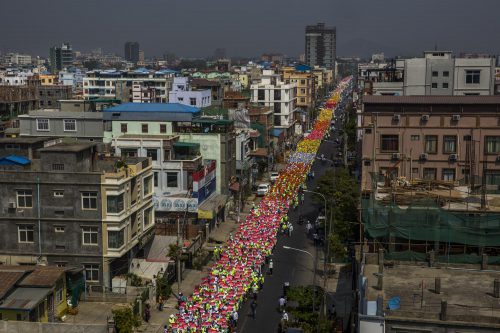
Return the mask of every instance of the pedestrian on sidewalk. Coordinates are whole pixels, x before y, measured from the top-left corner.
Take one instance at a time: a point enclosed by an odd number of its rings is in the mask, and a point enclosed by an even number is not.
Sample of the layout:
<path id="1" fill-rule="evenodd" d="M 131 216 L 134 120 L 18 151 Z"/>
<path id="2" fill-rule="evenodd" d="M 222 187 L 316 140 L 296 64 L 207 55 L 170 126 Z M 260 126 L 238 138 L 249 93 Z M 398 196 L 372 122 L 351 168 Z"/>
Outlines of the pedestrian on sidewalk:
<path id="1" fill-rule="evenodd" d="M 160 295 L 158 301 L 158 307 L 159 311 L 163 311 L 164 301 L 164 299 L 162 295 Z"/>
<path id="2" fill-rule="evenodd" d="M 253 319 L 255 319 L 256 313 L 257 304 L 256 300 L 253 300 L 251 304 L 252 316 Z"/>
<path id="3" fill-rule="evenodd" d="M 270 259 L 269 264 L 269 274 L 272 275 L 273 275 L 273 268 L 274 266 L 273 261 L 274 260 Z"/>
<path id="4" fill-rule="evenodd" d="M 149 324 L 150 317 L 151 319 L 151 314 L 150 305 L 148 304 L 146 304 L 144 312 L 144 318 L 147 324 L 148 322 Z"/>
<path id="5" fill-rule="evenodd" d="M 255 301 L 257 300 L 258 290 L 259 292 L 259 287 L 257 283 L 254 283 L 253 288 L 252 286 L 253 296 L 253 300 Z"/>
<path id="6" fill-rule="evenodd" d="M 163 333 L 169 333 L 169 329 L 167 325 L 164 325 L 164 328 Z"/>
<path id="7" fill-rule="evenodd" d="M 282 295 L 279 299 L 279 308 L 280 312 L 284 311 L 286 303 L 286 300 L 284 296 Z"/>
<path id="8" fill-rule="evenodd" d="M 312 225 L 308 219 L 306 226 L 307 235 L 309 238 L 312 229 Z"/>

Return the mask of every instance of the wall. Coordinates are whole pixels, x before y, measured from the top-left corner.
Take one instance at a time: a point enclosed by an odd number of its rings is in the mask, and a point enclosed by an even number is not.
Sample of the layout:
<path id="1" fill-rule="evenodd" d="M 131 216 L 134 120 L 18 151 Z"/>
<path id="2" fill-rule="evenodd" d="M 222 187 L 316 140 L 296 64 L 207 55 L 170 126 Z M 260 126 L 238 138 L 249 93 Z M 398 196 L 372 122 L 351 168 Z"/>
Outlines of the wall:
<path id="1" fill-rule="evenodd" d="M 24 332 L 37 333 L 108 333 L 107 325 L 103 324 L 92 324 L 84 325 L 86 324 L 60 323 L 39 323 L 29 322 L 7 321 L 0 321 L 0 333 Z"/>
<path id="2" fill-rule="evenodd" d="M 405 61 L 405 70 L 404 83 L 404 95 L 425 95 L 426 73 L 426 58 L 415 58 L 413 59 L 409 59 Z"/>
<path id="3" fill-rule="evenodd" d="M 494 59 L 487 58 L 485 59 L 455 59 L 454 82 L 454 95 L 463 95 L 469 93 L 476 93 L 482 95 L 494 95 L 494 84 L 495 70 Z M 480 83 L 478 84 L 467 84 L 465 79 L 466 75 L 466 70 L 481 70 Z"/>
<path id="4" fill-rule="evenodd" d="M 19 117 L 20 123 L 20 136 L 35 136 L 58 137 L 68 137 L 86 139 L 95 139 L 102 140 L 103 134 L 103 124 L 102 117 L 95 117 L 83 119 L 80 117 L 77 118 L 69 112 L 65 118 L 61 117 L 55 118 L 51 116 L 51 112 L 47 111 L 46 118 L 42 115 L 38 116 L 25 116 Z M 49 131 L 38 131 L 36 120 L 38 118 L 45 118 L 49 119 Z M 64 131 L 64 119 L 76 119 L 76 131 Z M 95 115 L 102 115 L 99 113 L 92 113 Z M 82 112 L 78 112 L 78 114 L 82 114 Z"/>

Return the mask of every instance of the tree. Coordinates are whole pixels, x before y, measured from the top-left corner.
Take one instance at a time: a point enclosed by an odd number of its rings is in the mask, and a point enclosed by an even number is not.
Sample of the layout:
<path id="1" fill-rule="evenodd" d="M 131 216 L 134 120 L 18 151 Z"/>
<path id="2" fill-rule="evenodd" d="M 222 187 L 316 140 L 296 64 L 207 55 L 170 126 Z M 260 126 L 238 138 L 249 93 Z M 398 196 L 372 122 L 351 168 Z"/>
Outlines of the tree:
<path id="1" fill-rule="evenodd" d="M 115 323 L 116 328 L 118 333 L 133 333 L 135 328 L 140 326 L 141 322 L 139 317 L 135 315 L 130 307 L 118 309 L 112 311 Z"/>

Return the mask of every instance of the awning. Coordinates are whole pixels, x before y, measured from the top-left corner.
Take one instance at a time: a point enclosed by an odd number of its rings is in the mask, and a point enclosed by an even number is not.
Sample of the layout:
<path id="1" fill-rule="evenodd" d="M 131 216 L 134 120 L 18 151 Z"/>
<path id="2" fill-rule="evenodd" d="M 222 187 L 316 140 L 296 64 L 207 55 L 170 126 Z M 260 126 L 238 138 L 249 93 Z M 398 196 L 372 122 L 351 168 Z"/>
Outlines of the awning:
<path id="1" fill-rule="evenodd" d="M 200 144 L 199 143 L 183 142 L 176 142 L 172 145 L 175 147 L 182 147 L 195 148 L 199 148 L 200 146 Z"/>
<path id="2" fill-rule="evenodd" d="M 268 155 L 267 150 L 266 148 L 257 148 L 257 149 L 249 153 L 249 156 L 262 157 L 267 158 Z"/>
<path id="3" fill-rule="evenodd" d="M 271 135 L 275 137 L 278 137 L 283 133 L 283 129 L 280 129 L 276 128 L 271 131 Z"/>
<path id="4" fill-rule="evenodd" d="M 227 201 L 228 196 L 220 194 L 213 194 L 201 204 L 198 208 L 198 218 L 203 219 L 213 219 L 216 214 L 224 207 Z"/>

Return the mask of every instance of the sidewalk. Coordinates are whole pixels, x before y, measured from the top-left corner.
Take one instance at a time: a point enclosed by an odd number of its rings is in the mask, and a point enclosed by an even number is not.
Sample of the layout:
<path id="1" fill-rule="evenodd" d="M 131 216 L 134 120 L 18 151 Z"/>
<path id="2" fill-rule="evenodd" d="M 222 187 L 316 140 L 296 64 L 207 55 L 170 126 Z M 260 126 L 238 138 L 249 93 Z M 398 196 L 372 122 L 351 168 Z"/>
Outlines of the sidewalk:
<path id="1" fill-rule="evenodd" d="M 136 331 L 148 333 L 162 333 L 164 325 L 166 325 L 171 314 L 177 314 L 176 305 L 177 307 L 177 300 L 174 296 L 170 296 L 164 305 L 164 309 L 160 312 L 156 306 L 152 306 L 150 323 L 145 323 Z M 203 245 L 203 249 L 207 251 L 212 251 L 217 246 L 225 246 L 230 233 L 235 233 L 238 226 L 236 213 L 231 213 L 226 220 L 210 233 L 209 238 L 211 242 L 207 242 Z M 200 284 L 202 278 L 208 275 L 210 268 L 214 262 L 212 258 L 201 271 L 196 270 L 186 269 L 184 272 L 180 290 L 185 296 L 190 296 L 194 290 L 196 286 Z M 244 208 L 240 213 L 240 221 L 244 221 L 252 206 L 252 202 L 256 202 L 260 199 L 252 195 L 246 199 Z M 172 291 L 177 294 L 179 290 L 177 282 L 172 285 Z"/>

